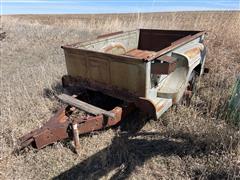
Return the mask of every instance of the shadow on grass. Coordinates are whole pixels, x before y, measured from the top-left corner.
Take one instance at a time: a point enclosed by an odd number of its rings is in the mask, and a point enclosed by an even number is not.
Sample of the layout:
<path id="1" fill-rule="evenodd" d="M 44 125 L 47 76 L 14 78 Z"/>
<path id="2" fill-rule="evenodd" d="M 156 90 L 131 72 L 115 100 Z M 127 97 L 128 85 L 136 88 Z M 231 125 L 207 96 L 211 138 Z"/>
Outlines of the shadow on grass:
<path id="1" fill-rule="evenodd" d="M 49 98 L 50 100 L 54 100 L 57 94 L 58 95 L 64 93 L 64 88 L 63 88 L 61 83 L 59 82 L 57 83 L 52 85 L 51 88 L 44 88 L 43 91 L 43 97 L 45 98 Z"/>
<path id="2" fill-rule="evenodd" d="M 57 96 L 64 93 L 64 94 L 68 94 L 71 95 L 76 94 L 76 95 L 80 93 L 80 92 L 84 92 L 84 89 L 79 87 L 67 87 L 63 88 L 62 83 L 63 82 L 58 82 L 53 84 L 52 83 L 51 88 L 45 88 L 44 87 L 43 92 L 42 94 L 44 98 L 48 98 L 52 100 L 54 100 L 56 97 Z"/>
<path id="3" fill-rule="evenodd" d="M 156 133 L 137 133 L 136 135 L 132 136 L 128 134 L 124 134 L 116 137 L 112 140 L 112 144 L 109 146 L 83 161 L 77 165 L 55 177 L 54 179 L 99 179 L 109 173 L 109 172 L 114 170 L 114 174 L 112 175 L 111 179 L 124 179 L 128 178 L 132 171 L 138 166 L 142 166 L 144 162 L 153 157 L 159 155 L 166 157 L 173 155 L 178 155 L 176 156 L 183 157 L 189 155 L 193 157 L 199 156 L 203 154 L 207 154 L 213 150 L 208 146 L 208 143 L 197 139 L 192 138 L 197 138 L 189 135 L 180 133 L 179 136 L 176 134 L 167 138 L 162 136 L 164 134 Z"/>

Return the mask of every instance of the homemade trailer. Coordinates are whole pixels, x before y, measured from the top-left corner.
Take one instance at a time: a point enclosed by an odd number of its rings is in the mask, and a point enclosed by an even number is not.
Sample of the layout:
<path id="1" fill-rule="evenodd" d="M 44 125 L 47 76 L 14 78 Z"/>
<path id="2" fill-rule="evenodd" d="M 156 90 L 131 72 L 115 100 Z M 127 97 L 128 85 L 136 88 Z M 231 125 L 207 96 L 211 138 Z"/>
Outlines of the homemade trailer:
<path id="1" fill-rule="evenodd" d="M 188 101 L 191 99 L 195 86 L 196 76 L 200 76 L 203 73 L 206 53 L 206 48 L 203 43 L 205 31 L 199 31 L 161 30 L 154 29 L 138 29 L 133 31 L 121 32 L 117 32 L 100 36 L 93 40 L 62 46 L 64 50 L 67 70 L 68 74 L 62 77 L 62 84 L 65 89 L 75 89 L 75 94 L 63 94 L 57 97 L 67 105 L 61 109 L 44 125 L 39 129 L 35 130 L 20 138 L 20 145 L 22 149 L 32 143 L 38 149 L 47 145 L 73 136 L 77 150 L 79 147 L 79 135 L 112 126 L 117 125 L 133 111 L 137 109 L 145 116 L 152 118 L 157 119 L 168 109 L 174 104 L 178 103 L 183 97 Z"/>

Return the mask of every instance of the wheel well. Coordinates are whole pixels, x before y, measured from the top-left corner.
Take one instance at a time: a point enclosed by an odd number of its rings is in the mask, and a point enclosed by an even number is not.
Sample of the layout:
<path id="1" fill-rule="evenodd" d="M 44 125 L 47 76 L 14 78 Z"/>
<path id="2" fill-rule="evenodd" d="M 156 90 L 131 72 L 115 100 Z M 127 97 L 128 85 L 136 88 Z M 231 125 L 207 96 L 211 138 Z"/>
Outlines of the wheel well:
<path id="1" fill-rule="evenodd" d="M 201 72 L 202 64 L 199 64 L 192 70 L 196 72 L 198 76 L 199 76 Z"/>

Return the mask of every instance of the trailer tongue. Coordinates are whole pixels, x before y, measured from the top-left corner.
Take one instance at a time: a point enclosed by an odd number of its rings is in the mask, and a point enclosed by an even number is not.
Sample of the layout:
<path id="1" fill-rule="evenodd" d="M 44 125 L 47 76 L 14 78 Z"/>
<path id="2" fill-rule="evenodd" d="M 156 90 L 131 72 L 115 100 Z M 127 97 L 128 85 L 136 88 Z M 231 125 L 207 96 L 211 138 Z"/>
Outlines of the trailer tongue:
<path id="1" fill-rule="evenodd" d="M 62 108 L 45 124 L 39 129 L 37 129 L 27 134 L 20 138 L 20 145 L 21 149 L 31 144 L 37 148 L 37 149 L 41 149 L 45 146 L 61 140 L 74 137 L 75 144 L 78 144 L 77 140 L 77 136 L 73 136 L 74 133 L 81 134 L 87 133 L 115 125 L 121 120 L 122 114 L 122 107 L 116 107 L 110 111 L 107 111 L 82 101 L 74 97 L 65 94 L 61 94 L 63 95 L 58 96 L 60 100 L 70 105 Z M 80 114 L 76 114 L 79 109 L 89 113 Z"/>
<path id="2" fill-rule="evenodd" d="M 150 30 L 148 29 L 133 30 L 135 31 L 119 32 L 100 36 L 95 40 L 63 46 L 68 74 L 62 77 L 62 85 L 69 90 L 81 89 L 73 95 L 62 94 L 57 98 L 67 105 L 62 108 L 46 123 L 42 127 L 31 132 L 25 135 L 19 139 L 20 149 L 24 148 L 31 144 L 38 149 L 42 148 L 57 141 L 69 138 L 73 138 L 75 143 L 76 151 L 79 149 L 79 134 L 83 134 L 117 125 L 133 111 L 138 110 L 142 116 L 157 119 L 168 109 L 174 104 L 176 104 L 184 97 L 189 100 L 195 87 L 196 76 L 200 76 L 203 72 L 206 53 L 206 49 L 203 42 L 205 32 L 201 31 Z"/>

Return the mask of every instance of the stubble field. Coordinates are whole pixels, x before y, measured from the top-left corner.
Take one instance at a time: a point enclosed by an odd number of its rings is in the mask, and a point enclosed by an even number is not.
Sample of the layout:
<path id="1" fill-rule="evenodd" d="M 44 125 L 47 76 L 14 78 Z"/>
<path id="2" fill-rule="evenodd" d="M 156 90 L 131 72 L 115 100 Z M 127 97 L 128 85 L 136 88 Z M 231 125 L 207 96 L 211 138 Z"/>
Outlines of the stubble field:
<path id="1" fill-rule="evenodd" d="M 1 41 L 0 108 L 0 179 L 101 179 L 233 179 L 240 179 L 240 133 L 238 129 L 225 121 L 224 114 L 226 103 L 229 97 L 234 80 L 240 72 L 240 12 L 179 12 L 177 13 L 163 13 L 112 15 L 29 15 L 1 16 L 1 32 L 6 32 L 6 37 Z M 93 38 L 98 35 L 121 30 L 128 30 L 137 28 L 181 29 L 186 30 L 206 30 L 208 34 L 205 42 L 208 49 L 206 67 L 210 68 L 210 72 L 202 77 L 198 85 L 198 93 L 194 98 L 190 107 L 181 105 L 168 111 L 157 121 L 149 121 L 140 132 L 134 136 L 128 137 L 119 136 L 117 131 L 112 129 L 105 131 L 95 132 L 80 138 L 81 148 L 80 157 L 73 153 L 69 147 L 70 141 L 59 142 L 38 151 L 32 148 L 18 155 L 12 153 L 17 144 L 17 138 L 35 128 L 40 127 L 42 123 L 47 121 L 61 104 L 53 96 L 62 92 L 61 84 L 61 76 L 66 73 L 63 51 L 59 46 Z"/>

